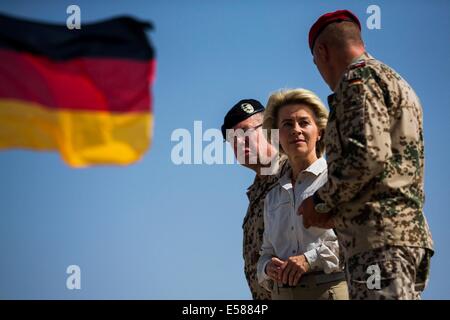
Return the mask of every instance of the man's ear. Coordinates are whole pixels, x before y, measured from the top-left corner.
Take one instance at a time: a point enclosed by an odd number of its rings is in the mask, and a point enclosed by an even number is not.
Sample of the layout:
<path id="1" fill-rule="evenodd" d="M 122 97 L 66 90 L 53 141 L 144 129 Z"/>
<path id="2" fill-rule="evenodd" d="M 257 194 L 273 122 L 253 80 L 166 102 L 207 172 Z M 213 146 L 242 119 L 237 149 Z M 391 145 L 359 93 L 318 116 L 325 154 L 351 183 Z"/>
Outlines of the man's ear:
<path id="1" fill-rule="evenodd" d="M 327 45 L 323 43 L 318 43 L 317 46 L 317 52 L 321 60 L 324 61 L 328 62 L 329 60 L 329 51 Z"/>

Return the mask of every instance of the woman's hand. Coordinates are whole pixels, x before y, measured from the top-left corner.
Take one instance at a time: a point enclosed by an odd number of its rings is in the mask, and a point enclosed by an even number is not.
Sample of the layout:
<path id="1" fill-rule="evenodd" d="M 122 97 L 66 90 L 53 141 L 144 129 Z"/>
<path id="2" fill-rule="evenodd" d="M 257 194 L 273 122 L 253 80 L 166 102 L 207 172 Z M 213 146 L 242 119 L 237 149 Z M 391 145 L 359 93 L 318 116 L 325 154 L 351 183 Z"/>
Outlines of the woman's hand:
<path id="1" fill-rule="evenodd" d="M 285 262 L 275 257 L 272 257 L 271 261 L 266 265 L 266 269 L 265 271 L 268 277 L 269 276 L 272 280 L 281 282 L 281 277 L 283 269 L 283 268 L 286 264 Z"/>
<path id="2" fill-rule="evenodd" d="M 292 256 L 287 259 L 282 267 L 281 282 L 284 284 L 288 284 L 291 286 L 296 286 L 300 279 L 303 274 L 310 270 L 310 266 L 305 256 L 303 254 L 298 256 Z"/>

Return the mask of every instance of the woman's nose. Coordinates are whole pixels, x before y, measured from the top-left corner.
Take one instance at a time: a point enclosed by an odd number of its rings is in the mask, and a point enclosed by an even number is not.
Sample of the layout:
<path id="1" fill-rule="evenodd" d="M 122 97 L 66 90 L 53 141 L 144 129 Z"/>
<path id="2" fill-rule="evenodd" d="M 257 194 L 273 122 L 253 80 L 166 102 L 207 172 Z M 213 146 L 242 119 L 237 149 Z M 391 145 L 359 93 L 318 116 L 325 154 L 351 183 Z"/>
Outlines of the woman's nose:
<path id="1" fill-rule="evenodd" d="M 302 129 L 298 123 L 295 123 L 292 128 L 291 133 L 293 135 L 298 135 L 302 133 Z"/>

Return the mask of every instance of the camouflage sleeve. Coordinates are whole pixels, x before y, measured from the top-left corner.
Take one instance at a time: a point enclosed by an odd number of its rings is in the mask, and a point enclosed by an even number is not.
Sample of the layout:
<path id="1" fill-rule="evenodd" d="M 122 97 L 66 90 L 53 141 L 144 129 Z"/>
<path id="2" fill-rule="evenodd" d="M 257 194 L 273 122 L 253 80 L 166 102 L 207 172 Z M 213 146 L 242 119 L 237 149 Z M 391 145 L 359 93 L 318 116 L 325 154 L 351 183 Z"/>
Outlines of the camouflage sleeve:
<path id="1" fill-rule="evenodd" d="M 373 77 L 371 71 L 366 67 L 351 71 L 343 82 L 342 80 L 335 107 L 330 116 L 329 124 L 331 137 L 329 137 L 330 149 L 327 142 L 328 181 L 318 192 L 321 199 L 331 208 L 336 208 L 339 204 L 351 201 L 366 184 L 374 177 L 383 171 L 384 164 L 391 155 L 390 120 L 382 89 Z"/>
<path id="2" fill-rule="evenodd" d="M 266 275 L 265 270 L 266 265 L 270 262 L 272 258 L 275 254 L 274 249 L 269 239 L 268 232 L 268 228 L 265 226 L 263 236 L 263 241 L 260 252 L 260 257 L 257 263 L 257 276 L 259 284 L 267 290 L 271 291 L 271 285 L 270 278 Z M 268 225 L 267 212 L 267 197 L 264 203 L 264 225 L 266 226 Z"/>

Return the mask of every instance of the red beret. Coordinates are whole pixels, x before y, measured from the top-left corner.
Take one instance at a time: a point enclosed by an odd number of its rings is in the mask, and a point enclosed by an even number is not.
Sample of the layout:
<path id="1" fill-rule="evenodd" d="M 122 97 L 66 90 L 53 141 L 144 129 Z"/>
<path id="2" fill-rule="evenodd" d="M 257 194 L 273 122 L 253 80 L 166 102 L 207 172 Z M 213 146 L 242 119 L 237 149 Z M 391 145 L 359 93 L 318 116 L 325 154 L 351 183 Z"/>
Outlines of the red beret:
<path id="1" fill-rule="evenodd" d="M 312 26 L 309 32 L 309 46 L 312 53 L 315 41 L 319 35 L 325 28 L 329 24 L 334 22 L 345 21 L 349 21 L 355 23 L 361 31 L 361 25 L 359 19 L 353 13 L 348 10 L 338 10 L 338 11 L 327 13 L 321 16 Z"/>

